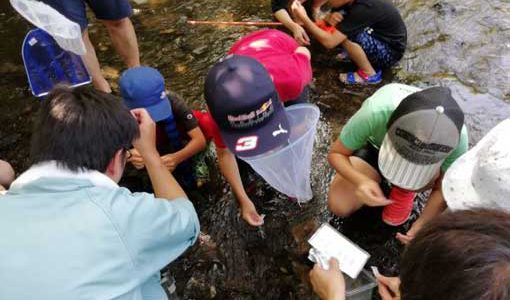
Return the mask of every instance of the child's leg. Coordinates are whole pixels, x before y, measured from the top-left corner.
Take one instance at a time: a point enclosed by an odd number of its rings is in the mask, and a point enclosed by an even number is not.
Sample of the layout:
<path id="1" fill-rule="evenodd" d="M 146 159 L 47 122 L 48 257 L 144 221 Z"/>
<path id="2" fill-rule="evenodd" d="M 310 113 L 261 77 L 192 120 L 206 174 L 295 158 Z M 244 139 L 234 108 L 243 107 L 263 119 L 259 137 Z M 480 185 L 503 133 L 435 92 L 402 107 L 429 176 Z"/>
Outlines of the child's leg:
<path id="1" fill-rule="evenodd" d="M 359 69 L 363 70 L 366 74 L 370 76 L 375 74 L 376 72 L 371 63 L 363 48 L 358 44 L 347 39 L 342 43 L 342 47 L 346 50 L 348 55 L 352 61 L 356 64 Z"/>
<path id="2" fill-rule="evenodd" d="M 372 65 L 367 54 L 364 49 L 360 44 L 353 42 L 349 40 L 345 40 L 342 44 L 342 46 L 346 51 L 348 56 L 354 64 L 356 64 L 358 68 L 358 72 L 354 72 L 354 73 L 350 75 L 353 78 L 349 79 L 349 73 L 341 73 L 339 76 L 339 80 L 344 83 L 350 84 L 355 83 L 365 83 L 369 78 L 369 83 L 373 79 L 377 79 L 375 83 L 379 83 L 380 79 L 375 77 L 380 77 L 377 72 Z M 360 76 L 361 73 L 365 77 Z"/>
<path id="3" fill-rule="evenodd" d="M 381 77 L 375 73 L 380 74 L 380 70 L 391 67 L 393 65 L 402 57 L 386 43 L 379 40 L 369 33 L 369 30 L 366 30 L 356 36 L 353 41 L 346 40 L 342 45 L 348 53 L 351 59 L 358 67 L 362 72 L 357 72 L 353 74 L 356 83 L 362 83 L 373 76 L 374 81 L 378 82 L 381 79 L 374 77 Z M 340 74 L 340 79 L 343 83 L 348 82 L 348 74 Z M 361 79 L 360 73 L 364 73 L 365 80 Z M 355 54 L 355 58 L 351 56 Z"/>
<path id="4" fill-rule="evenodd" d="M 362 201 L 356 197 L 356 187 L 350 182 L 337 173 L 331 183 L 328 194 L 328 207 L 331 212 L 340 217 L 347 217 L 359 209 L 364 205 Z M 371 179 L 377 182 L 381 182 L 381 178 L 377 170 L 361 158 L 355 156 L 351 156 L 350 159 L 352 166 L 358 171 L 364 174 Z"/>

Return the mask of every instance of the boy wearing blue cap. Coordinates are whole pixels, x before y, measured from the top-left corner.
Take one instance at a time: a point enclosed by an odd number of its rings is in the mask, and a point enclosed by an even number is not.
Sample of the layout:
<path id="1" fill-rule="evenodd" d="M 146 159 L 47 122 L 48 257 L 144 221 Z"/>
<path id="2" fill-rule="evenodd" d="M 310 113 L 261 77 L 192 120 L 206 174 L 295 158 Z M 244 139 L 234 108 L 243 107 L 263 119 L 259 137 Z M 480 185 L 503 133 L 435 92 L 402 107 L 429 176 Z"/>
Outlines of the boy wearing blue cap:
<path id="1" fill-rule="evenodd" d="M 159 152 L 163 154 L 161 158 L 164 164 L 184 187 L 191 188 L 195 186 L 195 180 L 190 158 L 205 148 L 206 141 L 196 118 L 184 101 L 178 94 L 172 92 L 166 93 L 164 78 L 156 69 L 148 67 L 136 67 L 127 70 L 122 74 L 119 85 L 121 95 L 125 103 L 130 109 L 139 108 L 145 108 L 156 123 L 156 145 Z M 144 162 L 142 156 L 133 148 L 129 161 L 138 169 L 144 168 Z"/>

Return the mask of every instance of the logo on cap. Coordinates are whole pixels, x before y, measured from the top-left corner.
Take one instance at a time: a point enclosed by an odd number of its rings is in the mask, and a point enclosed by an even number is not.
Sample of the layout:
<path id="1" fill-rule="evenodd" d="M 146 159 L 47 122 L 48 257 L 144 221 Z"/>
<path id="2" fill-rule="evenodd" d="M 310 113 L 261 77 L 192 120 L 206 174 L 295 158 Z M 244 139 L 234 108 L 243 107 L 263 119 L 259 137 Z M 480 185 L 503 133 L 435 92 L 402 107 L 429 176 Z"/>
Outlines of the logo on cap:
<path id="1" fill-rule="evenodd" d="M 235 115 L 227 115 L 227 117 L 230 127 L 238 129 L 250 128 L 264 121 L 270 117 L 274 113 L 274 108 L 272 104 L 272 99 L 270 99 L 263 103 L 259 108 L 255 110 L 245 114 Z"/>
<path id="2" fill-rule="evenodd" d="M 236 151 L 240 151 L 239 152 L 252 150 L 256 148 L 258 143 L 258 136 L 248 136 L 246 137 L 242 137 L 237 140 L 236 145 Z"/>
<path id="3" fill-rule="evenodd" d="M 272 132 L 273 137 L 275 137 L 279 135 L 279 134 L 283 134 L 288 133 L 288 130 L 283 129 L 281 124 L 278 125 L 279 129 Z"/>
<path id="4" fill-rule="evenodd" d="M 437 143 L 428 143 L 423 141 L 407 130 L 397 127 L 394 134 L 395 138 L 393 140 L 395 149 L 405 158 L 419 164 L 432 164 L 438 162 L 450 153 L 454 149 L 451 146 Z"/>

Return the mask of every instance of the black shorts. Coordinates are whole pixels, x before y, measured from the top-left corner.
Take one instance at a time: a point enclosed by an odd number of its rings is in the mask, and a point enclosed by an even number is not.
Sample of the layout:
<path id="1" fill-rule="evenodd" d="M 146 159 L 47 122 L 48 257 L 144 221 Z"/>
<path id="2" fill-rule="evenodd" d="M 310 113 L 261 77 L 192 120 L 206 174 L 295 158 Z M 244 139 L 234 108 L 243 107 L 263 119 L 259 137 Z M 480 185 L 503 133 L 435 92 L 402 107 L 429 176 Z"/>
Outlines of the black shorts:
<path id="1" fill-rule="evenodd" d="M 132 12 L 132 8 L 128 0 L 43 0 L 41 1 L 50 6 L 72 21 L 78 23 L 83 31 L 87 28 L 88 24 L 86 13 L 86 3 L 94 13 L 97 19 L 104 20 L 119 20 L 131 16 Z"/>
<path id="2" fill-rule="evenodd" d="M 366 162 L 371 166 L 381 175 L 378 164 L 378 160 L 379 150 L 369 143 L 367 143 L 364 147 L 354 151 L 352 155 L 361 159 Z"/>

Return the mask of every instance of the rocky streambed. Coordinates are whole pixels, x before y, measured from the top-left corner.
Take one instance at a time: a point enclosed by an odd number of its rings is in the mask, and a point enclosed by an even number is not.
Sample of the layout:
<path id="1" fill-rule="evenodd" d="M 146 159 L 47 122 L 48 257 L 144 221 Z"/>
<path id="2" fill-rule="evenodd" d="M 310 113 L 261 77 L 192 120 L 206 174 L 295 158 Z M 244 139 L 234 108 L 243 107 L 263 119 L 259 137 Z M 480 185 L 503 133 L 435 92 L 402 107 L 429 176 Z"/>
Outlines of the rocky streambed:
<path id="1" fill-rule="evenodd" d="M 403 247 L 393 238 L 396 231 L 406 231 L 423 206 L 423 200 L 418 201 L 409 222 L 398 228 L 391 228 L 380 222 L 380 209 L 364 209 L 347 219 L 332 218 L 326 207 L 327 188 L 333 173 L 325 158 L 331 141 L 337 136 L 340 127 L 359 107 L 363 100 L 377 88 L 345 88 L 338 83 L 336 77 L 339 71 L 350 67 L 333 61 L 334 51 L 326 52 L 321 50 L 313 53 L 314 78 L 312 101 L 320 107 L 322 114 L 315 143 L 312 179 L 314 199 L 306 204 L 297 204 L 276 193 L 261 182 L 257 182 L 250 195 L 261 212 L 266 214 L 265 225 L 258 229 L 250 228 L 239 217 L 236 204 L 214 166 L 214 156 L 208 156 L 210 181 L 191 195 L 200 216 L 203 232 L 198 243 L 169 268 L 177 282 L 177 292 L 182 299 L 310 299 L 314 297 L 308 285 L 307 237 L 323 222 L 329 222 L 371 254 L 369 265 L 377 265 L 384 274 L 398 274 L 398 259 Z M 409 42 L 407 53 L 398 67 L 385 75 L 385 83 L 396 81 L 421 86 L 442 85 L 451 87 L 466 113 L 472 144 L 499 121 L 510 116 L 510 84 L 510 3 L 505 0 L 395 0 L 408 27 Z M 132 19 L 138 36 L 143 63 L 160 69 L 171 89 L 183 95 L 192 108 L 203 108 L 202 91 L 204 76 L 210 66 L 241 36 L 257 28 L 251 27 L 188 26 L 186 19 L 231 20 L 271 20 L 269 0 L 234 1 L 205 0 L 195 1 L 149 0 L 147 4 L 136 5 Z M 19 174 L 29 166 L 28 149 L 32 119 L 39 103 L 28 92 L 19 50 L 24 35 L 30 27 L 4 1 L 0 6 L 0 32 L 6 42 L 0 45 L 0 122 L 0 157 L 11 162 Z M 98 23 L 92 23 L 90 31 L 105 73 L 114 87 L 124 66 L 111 47 L 106 31 Z"/>

